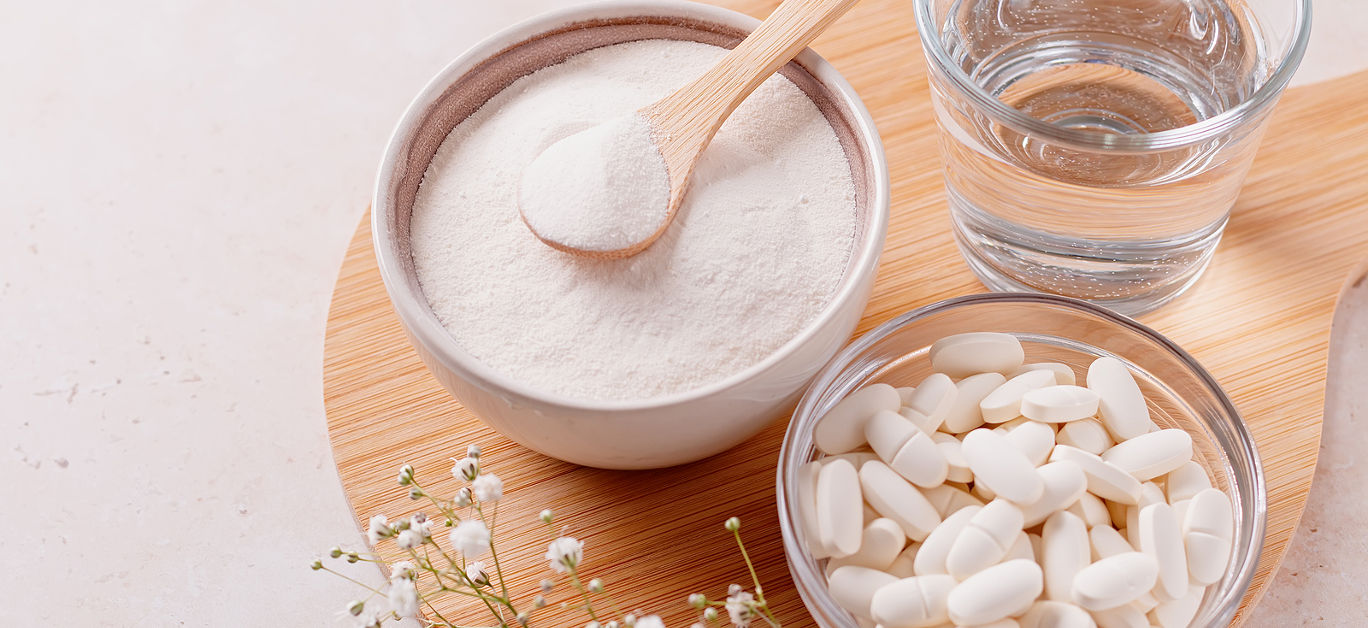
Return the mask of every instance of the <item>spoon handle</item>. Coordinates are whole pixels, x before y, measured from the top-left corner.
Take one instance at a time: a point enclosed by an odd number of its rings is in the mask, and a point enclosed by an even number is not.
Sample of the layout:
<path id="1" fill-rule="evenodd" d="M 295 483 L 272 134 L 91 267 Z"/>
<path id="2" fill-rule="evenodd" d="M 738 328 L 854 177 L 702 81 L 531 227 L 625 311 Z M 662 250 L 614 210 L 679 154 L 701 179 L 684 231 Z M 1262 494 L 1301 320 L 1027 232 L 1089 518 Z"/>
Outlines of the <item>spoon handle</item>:
<path id="1" fill-rule="evenodd" d="M 785 0 L 764 22 L 718 63 L 702 75 L 666 98 L 652 105 L 648 114 L 654 126 L 669 136 L 669 143 L 685 151 L 701 152 L 732 111 L 766 79 L 795 56 L 833 22 L 850 9 L 859 0 Z"/>

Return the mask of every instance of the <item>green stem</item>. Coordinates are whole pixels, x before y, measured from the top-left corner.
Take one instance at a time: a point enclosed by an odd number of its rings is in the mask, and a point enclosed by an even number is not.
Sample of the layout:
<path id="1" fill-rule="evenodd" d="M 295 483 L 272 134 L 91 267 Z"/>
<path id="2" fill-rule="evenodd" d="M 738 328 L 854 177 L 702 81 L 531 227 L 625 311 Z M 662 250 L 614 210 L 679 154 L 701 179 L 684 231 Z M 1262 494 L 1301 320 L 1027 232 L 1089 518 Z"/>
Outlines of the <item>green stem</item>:
<path id="1" fill-rule="evenodd" d="M 486 527 L 490 530 L 490 550 L 501 592 L 505 600 L 510 599 L 495 546 L 493 534 L 493 527 L 486 520 L 483 512 L 482 505 L 477 502 L 475 508 L 477 514 L 482 522 L 486 523 Z M 507 605 L 510 610 L 516 616 L 517 612 L 510 602 Z M 497 503 L 493 514 L 497 516 Z"/>
<path id="2" fill-rule="evenodd" d="M 326 571 L 364 588 L 379 596 L 386 597 L 385 594 L 374 588 L 368 585 L 336 571 L 328 567 L 324 566 L 321 570 Z"/>
<path id="3" fill-rule="evenodd" d="M 597 621 L 598 619 L 593 609 L 591 600 L 587 590 L 581 582 L 577 574 L 577 567 L 568 567 L 568 572 L 573 585 L 581 594 L 584 600 L 585 610 L 592 620 Z"/>

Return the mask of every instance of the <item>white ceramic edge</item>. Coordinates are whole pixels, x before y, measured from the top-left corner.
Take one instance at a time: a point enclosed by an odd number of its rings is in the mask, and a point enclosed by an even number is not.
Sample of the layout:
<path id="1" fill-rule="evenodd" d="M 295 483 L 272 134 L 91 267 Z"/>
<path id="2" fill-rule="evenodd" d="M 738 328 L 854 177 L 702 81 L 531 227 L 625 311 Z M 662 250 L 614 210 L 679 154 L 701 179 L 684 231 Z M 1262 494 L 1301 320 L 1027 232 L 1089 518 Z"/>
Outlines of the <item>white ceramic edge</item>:
<path id="1" fill-rule="evenodd" d="M 580 21 L 636 15 L 677 17 L 717 23 L 751 31 L 760 21 L 720 7 L 676 0 L 620 0 L 577 6 L 531 18 L 478 43 L 450 63 L 421 90 L 403 114 L 390 139 L 377 176 L 372 203 L 372 237 L 380 272 L 392 304 L 411 342 L 437 379 L 490 426 L 534 450 L 579 464 L 615 468 L 652 468 L 684 463 L 723 451 L 758 431 L 780 406 L 791 403 L 821 366 L 843 346 L 859 320 L 870 293 L 886 233 L 889 210 L 889 180 L 883 147 L 871 116 L 849 83 L 812 49 L 806 49 L 795 58 L 808 73 L 840 97 L 854 115 L 850 122 L 875 176 L 868 193 L 868 221 L 853 254 L 857 256 L 829 305 L 798 335 L 761 362 L 720 381 L 687 392 L 643 401 L 605 402 L 584 401 L 536 391 L 481 364 L 457 345 L 430 309 L 423 294 L 408 289 L 408 278 L 392 244 L 395 232 L 389 218 L 392 201 L 388 185 L 423 114 L 455 80 L 492 55 L 537 34 Z M 607 442 L 602 436 L 610 432 L 619 437 L 631 429 L 650 435 L 650 442 Z M 770 407 L 768 411 L 736 412 L 737 405 Z M 776 386 L 790 391 L 787 395 L 773 393 Z"/>

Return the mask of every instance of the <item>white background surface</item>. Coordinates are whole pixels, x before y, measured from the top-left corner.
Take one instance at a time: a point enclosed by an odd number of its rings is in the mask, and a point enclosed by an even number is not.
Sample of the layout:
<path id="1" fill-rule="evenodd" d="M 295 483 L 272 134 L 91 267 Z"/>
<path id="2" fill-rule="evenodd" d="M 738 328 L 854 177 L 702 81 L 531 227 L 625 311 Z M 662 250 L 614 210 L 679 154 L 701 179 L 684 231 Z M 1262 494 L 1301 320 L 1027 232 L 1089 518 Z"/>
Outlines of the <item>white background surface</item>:
<path id="1" fill-rule="evenodd" d="M 151 1 L 116 3 L 4 0 L 0 5 L 0 340 L 0 546 L 4 560 L 0 626 L 331 625 L 355 588 L 307 569 L 311 556 L 333 544 L 359 542 L 333 467 L 321 403 L 321 349 L 329 297 L 342 254 L 362 212 L 384 140 L 405 104 L 430 75 L 480 37 L 563 1 L 541 0 L 381 2 Z M 1355 0 L 1318 0 L 1318 34 L 1299 81 L 1323 78 L 1367 65 L 1368 18 Z M 1280 578 L 1267 612 L 1310 621 L 1334 609 L 1295 607 L 1299 586 L 1315 588 L 1313 556 L 1298 578 Z M 1337 582 L 1360 596 L 1337 617 L 1363 617 L 1368 579 L 1362 562 L 1346 565 Z M 1343 474 L 1354 472 L 1352 459 L 1327 456 Z"/>

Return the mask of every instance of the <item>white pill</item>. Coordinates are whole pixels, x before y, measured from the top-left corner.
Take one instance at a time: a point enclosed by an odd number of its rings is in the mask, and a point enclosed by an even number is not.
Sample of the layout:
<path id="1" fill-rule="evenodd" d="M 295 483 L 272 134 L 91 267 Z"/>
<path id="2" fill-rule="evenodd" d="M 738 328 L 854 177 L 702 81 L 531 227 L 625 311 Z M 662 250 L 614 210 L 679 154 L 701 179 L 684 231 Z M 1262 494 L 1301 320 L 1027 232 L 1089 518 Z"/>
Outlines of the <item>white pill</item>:
<path id="1" fill-rule="evenodd" d="M 984 485 L 997 495 L 1018 503 L 1030 503 L 1040 498 L 1044 489 L 1042 480 L 1035 472 L 1035 465 L 1004 435 L 989 429 L 979 428 L 967 434 L 962 442 L 962 450 L 975 476 L 975 483 Z"/>
<path id="2" fill-rule="evenodd" d="M 943 486 L 929 488 L 922 491 L 927 500 L 934 506 L 941 517 L 947 517 L 961 509 L 971 506 L 983 506 L 985 503 L 964 490 L 950 485 L 941 485 Z"/>
<path id="3" fill-rule="evenodd" d="M 1023 453 L 1032 464 L 1038 466 L 1046 462 L 1056 442 L 1054 428 L 1048 424 L 1027 420 L 1009 428 L 995 428 L 1003 431 L 1014 446 Z"/>
<path id="4" fill-rule="evenodd" d="M 985 504 L 992 501 L 997 498 L 997 495 L 981 482 L 975 482 L 971 489 L 971 494 L 975 497 L 983 501 Z"/>
<path id="5" fill-rule="evenodd" d="M 1186 431 L 1178 429 L 1163 429 L 1155 432 L 1150 432 L 1115 445 L 1101 455 L 1102 459 L 1121 468 L 1140 480 L 1148 480 L 1168 473 L 1177 469 L 1192 458 L 1193 448 L 1192 438 Z"/>
<path id="6" fill-rule="evenodd" d="M 1004 562 L 1010 560 L 1022 559 L 1035 561 L 1036 559 L 1032 542 L 1029 534 L 1023 531 L 1018 536 L 1016 540 L 1003 558 Z"/>
<path id="7" fill-rule="evenodd" d="M 862 530 L 862 499 L 861 484 L 854 465 L 847 461 L 839 459 L 823 464 L 818 474 L 816 493 L 817 530 L 821 544 L 829 550 L 833 556 L 839 557 L 853 554 L 859 550 Z"/>
<path id="8" fill-rule="evenodd" d="M 1103 525 L 1111 525 L 1110 516 L 1103 500 L 1085 491 L 1076 502 L 1066 509 L 1083 519 L 1086 525 L 1090 528 Z M 1085 490 L 1086 488 L 1086 475 L 1085 477 Z"/>
<path id="9" fill-rule="evenodd" d="M 859 484 L 865 500 L 882 515 L 897 522 L 907 537 L 915 541 L 922 541 L 941 522 L 941 517 L 933 505 L 914 487 L 884 463 L 876 461 L 865 464 L 859 471 Z"/>
<path id="10" fill-rule="evenodd" d="M 1036 470 L 1044 485 L 1042 496 L 1034 502 L 1022 506 L 1025 527 L 1030 528 L 1044 521 L 1055 512 L 1065 509 L 1079 501 L 1086 492 L 1086 478 L 1078 464 L 1068 461 L 1058 461 L 1043 465 Z"/>
<path id="11" fill-rule="evenodd" d="M 856 566 L 845 566 L 833 571 L 828 580 L 828 588 L 832 597 L 840 606 L 858 617 L 871 618 L 871 602 L 878 589 L 897 581 L 895 577 L 882 571 Z"/>
<path id="12" fill-rule="evenodd" d="M 977 505 L 958 510 L 945 518 L 927 537 L 918 550 L 913 566 L 915 574 L 919 576 L 949 573 L 946 567 L 946 558 L 957 537 L 969 523 L 970 519 L 983 509 Z"/>
<path id="13" fill-rule="evenodd" d="M 945 559 L 947 572 L 958 579 L 963 580 L 980 571 L 1002 561 L 1023 529 L 1023 518 L 1020 508 L 1005 499 L 996 499 L 975 513 L 956 537 Z"/>
<path id="14" fill-rule="evenodd" d="M 937 427 L 943 423 L 954 402 L 958 390 L 951 378 L 943 373 L 937 372 L 924 379 L 919 385 L 907 404 L 907 407 L 927 416 Z"/>
<path id="15" fill-rule="evenodd" d="M 940 429 L 943 416 L 939 419 L 934 419 L 910 407 L 903 407 L 897 412 L 911 422 L 923 431 L 929 433 L 935 433 Z"/>
<path id="16" fill-rule="evenodd" d="M 1021 415 L 1033 420 L 1052 423 L 1060 423 L 1079 420 L 1097 415 L 1099 397 L 1096 393 L 1086 388 L 1067 385 L 1054 385 L 1028 391 L 1022 396 L 1021 407 Z"/>
<path id="17" fill-rule="evenodd" d="M 856 553 L 847 557 L 834 559 L 830 562 L 839 562 L 841 566 L 848 565 L 862 566 L 885 571 L 901 553 L 907 540 L 900 526 L 891 519 L 877 518 L 865 525 L 862 534 L 860 548 Z"/>
<path id="18" fill-rule="evenodd" d="M 1010 373 L 1021 366 L 1024 360 L 1024 351 L 1020 342 L 1016 337 L 1009 334 L 986 332 L 956 334 L 934 342 L 929 351 L 933 370 L 955 377 L 964 377 L 972 374 L 989 372 Z"/>
<path id="19" fill-rule="evenodd" d="M 948 465 L 939 447 L 928 434 L 896 412 L 881 411 L 868 421 L 865 432 L 866 437 L 878 456 L 902 476 L 917 485 L 927 487 L 940 485 L 945 481 L 948 470 Z"/>
<path id="20" fill-rule="evenodd" d="M 1183 525 L 1183 532 L 1191 582 L 1202 585 L 1207 585 L 1217 582 L 1225 572 L 1231 551 L 1234 524 L 1231 504 L 1227 495 L 1216 488 L 1200 491 L 1189 501 Z"/>
<path id="21" fill-rule="evenodd" d="M 1058 443 L 1069 445 L 1088 452 L 1099 455 L 1115 444 L 1107 430 L 1099 420 L 1094 418 L 1089 418 L 1063 424 L 1060 429 L 1056 439 Z"/>
<path id="22" fill-rule="evenodd" d="M 1071 366 L 1065 364 L 1054 362 L 1047 363 L 1031 363 L 1025 364 L 1009 375 L 1009 377 L 1015 377 L 1030 371 L 1041 370 L 1047 370 L 1051 372 L 1055 375 L 1055 380 L 1054 384 L 1067 385 L 1072 385 L 1076 384 L 1076 376 Z"/>
<path id="23" fill-rule="evenodd" d="M 1124 605 L 1119 607 L 1092 612 L 1092 616 L 1100 628 L 1149 628 L 1148 622 L 1144 614 L 1134 607 L 1128 605 Z"/>
<path id="24" fill-rule="evenodd" d="M 1152 425 L 1147 404 L 1139 387 L 1126 365 L 1115 358 L 1103 357 L 1096 360 L 1089 366 L 1086 376 L 1087 387 L 1098 394 L 1099 400 L 1098 412 L 1103 423 L 1117 441 L 1123 441 L 1148 433 Z"/>
<path id="25" fill-rule="evenodd" d="M 1158 605 L 1158 599 L 1154 596 L 1153 592 L 1142 595 L 1128 605 L 1143 614 L 1146 614 Z"/>
<path id="26" fill-rule="evenodd" d="M 952 621 L 961 625 L 984 624 L 1024 613 L 1041 593 L 1043 589 L 1043 574 L 1038 564 L 1028 560 L 1010 560 L 982 570 L 962 582 L 951 591 L 947 600 L 949 615 Z"/>
<path id="27" fill-rule="evenodd" d="M 931 434 L 931 438 L 938 446 L 942 455 L 945 459 L 948 467 L 946 481 L 967 483 L 973 481 L 973 475 L 963 454 L 961 441 L 954 436 L 943 432 L 936 432 Z"/>
<path id="28" fill-rule="evenodd" d="M 1088 490 L 1097 496 L 1120 504 L 1133 505 L 1138 503 L 1141 488 L 1139 481 L 1122 469 L 1105 461 L 1101 457 L 1067 445 L 1056 445 L 1050 457 L 1050 461 L 1067 460 L 1074 462 L 1081 467 L 1087 479 Z"/>
<path id="29" fill-rule="evenodd" d="M 1095 628 L 1096 624 L 1089 613 L 1081 608 L 1070 603 L 1051 600 L 1041 600 L 1034 603 L 1026 613 L 1019 618 L 1020 628 Z"/>
<path id="30" fill-rule="evenodd" d="M 852 393 L 829 410 L 816 425 L 814 432 L 815 445 L 826 454 L 838 454 L 852 451 L 864 443 L 864 425 L 867 420 L 880 410 L 896 411 L 901 405 L 901 400 L 896 389 L 886 384 L 876 383 L 865 387 Z"/>
<path id="31" fill-rule="evenodd" d="M 1149 616 L 1152 622 L 1162 628 L 1187 628 L 1195 616 L 1205 594 L 1205 587 L 1198 585 L 1190 585 L 1186 593 L 1181 598 L 1161 602 L 1150 612 Z"/>
<path id="32" fill-rule="evenodd" d="M 953 433 L 962 433 L 981 426 L 984 422 L 979 403 L 991 392 L 1006 382 L 1006 378 L 1001 373 L 988 372 L 969 376 L 956 383 L 957 392 L 944 420 L 944 429 Z"/>
<path id="33" fill-rule="evenodd" d="M 825 457 L 818 460 L 824 464 L 836 460 L 845 460 L 849 462 L 858 470 L 863 464 L 869 461 L 878 460 L 878 456 L 870 451 L 856 451 L 852 452 Z"/>
<path id="34" fill-rule="evenodd" d="M 1034 559 L 1038 564 L 1043 558 L 1043 539 L 1039 534 L 1027 532 L 1027 535 L 1031 544 Z"/>
<path id="35" fill-rule="evenodd" d="M 1119 554 L 1136 551 L 1134 547 L 1114 528 L 1104 525 L 1092 528 L 1089 532 L 1089 537 L 1093 562 Z"/>
<path id="36" fill-rule="evenodd" d="M 902 406 L 907 406 L 916 390 L 915 387 L 900 387 L 896 388 L 899 395 Z"/>
<path id="37" fill-rule="evenodd" d="M 1043 556 L 1042 565 L 1045 581 L 1045 594 L 1048 599 L 1060 601 L 1071 601 L 1074 578 L 1079 571 L 1091 564 L 1091 547 L 1087 528 L 1081 519 L 1066 511 L 1057 511 L 1047 519 L 1042 529 Z"/>
<path id="38" fill-rule="evenodd" d="M 1137 599 L 1154 587 L 1158 576 L 1158 566 L 1152 556 L 1139 552 L 1133 551 L 1113 555 L 1093 563 L 1078 572 L 1074 580 L 1072 594 L 1074 603 L 1087 610 L 1096 611 L 1111 609 L 1125 605 Z"/>
<path id="39" fill-rule="evenodd" d="M 920 544 L 916 543 L 912 543 L 899 554 L 888 568 L 886 572 L 898 578 L 904 578 L 911 577 L 915 575 L 914 567 L 915 557 L 919 554 Z"/>
<path id="40" fill-rule="evenodd" d="M 1190 499 L 1199 492 L 1212 487 L 1210 478 L 1205 470 L 1199 463 L 1189 460 L 1178 468 L 1170 472 L 1166 479 L 1166 488 L 1167 498 L 1170 504 L 1175 504 L 1181 501 Z"/>
<path id="41" fill-rule="evenodd" d="M 1155 558 L 1159 568 L 1159 587 L 1169 599 L 1178 598 L 1185 594 L 1188 587 L 1188 564 L 1185 551 L 1181 525 L 1175 516 L 1172 507 L 1165 503 L 1155 503 L 1143 507 L 1139 514 L 1139 549 Z"/>
<path id="42" fill-rule="evenodd" d="M 970 628 L 1020 628 L 1020 624 L 1013 618 L 1004 618 L 996 621 L 980 624 L 976 624 Z"/>
<path id="43" fill-rule="evenodd" d="M 811 461 L 799 467 L 796 477 L 796 486 L 799 517 L 802 521 L 802 526 L 810 552 L 816 560 L 830 556 L 830 551 L 822 545 L 818 531 L 816 509 L 816 487 L 818 474 L 822 463 L 818 461 Z"/>
<path id="44" fill-rule="evenodd" d="M 1057 385 L 1053 372 L 1046 370 L 1035 370 L 1017 375 L 993 390 L 979 402 L 979 408 L 984 420 L 989 423 L 1000 423 L 1009 421 L 1021 415 L 1020 410 L 1023 396 L 1031 390 Z"/>
<path id="45" fill-rule="evenodd" d="M 882 628 L 917 628 L 941 624 L 948 620 L 947 598 L 950 592 L 958 583 L 948 575 L 930 575 L 902 579 L 883 586 L 873 596 L 871 605 L 872 617 Z"/>

